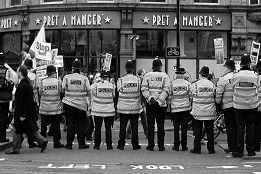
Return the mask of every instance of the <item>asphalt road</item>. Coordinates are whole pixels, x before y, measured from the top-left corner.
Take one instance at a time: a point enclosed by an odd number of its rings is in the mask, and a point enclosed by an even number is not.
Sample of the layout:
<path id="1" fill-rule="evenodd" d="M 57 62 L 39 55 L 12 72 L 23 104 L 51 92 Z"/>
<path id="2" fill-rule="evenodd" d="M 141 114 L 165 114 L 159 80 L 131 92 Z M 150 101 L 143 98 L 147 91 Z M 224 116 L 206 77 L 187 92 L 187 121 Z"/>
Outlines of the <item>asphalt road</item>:
<path id="1" fill-rule="evenodd" d="M 150 173 L 155 174 L 182 173 L 196 173 L 200 174 L 209 173 L 236 173 L 234 174 L 244 173 L 261 174 L 261 160 L 257 159 L 252 159 L 234 158 L 225 153 L 217 144 L 215 145 L 216 154 L 209 155 L 205 144 L 202 145 L 202 154 L 192 154 L 187 151 L 185 152 L 172 150 L 173 142 L 173 131 L 166 131 L 165 141 L 166 147 L 166 151 L 160 152 L 156 146 L 153 152 L 145 150 L 147 144 L 147 140 L 142 132 L 139 133 L 142 149 L 134 151 L 130 143 L 131 140 L 127 140 L 127 145 L 125 146 L 125 150 L 121 151 L 116 148 L 116 146 L 118 139 L 118 128 L 116 127 L 113 131 L 113 135 L 114 149 L 110 151 L 106 150 L 106 145 L 101 145 L 101 150 L 95 150 L 91 141 L 86 142 L 91 145 L 89 149 L 81 150 L 78 149 L 78 145 L 76 139 L 72 150 L 62 149 L 53 149 L 52 137 L 48 137 L 49 143 L 45 153 L 40 153 L 40 148 L 29 149 L 26 141 L 24 141 L 20 155 L 7 155 L 3 152 L 0 152 L 0 173 L 6 174 L 13 173 L 76 173 L 109 174 L 137 174 Z M 192 148 L 193 140 L 191 132 L 188 132 L 188 146 L 190 150 Z M 223 133 L 217 138 L 217 143 L 224 144 L 226 137 Z M 62 143 L 66 143 L 66 133 L 62 133 Z M 104 131 L 102 137 L 104 140 Z"/>

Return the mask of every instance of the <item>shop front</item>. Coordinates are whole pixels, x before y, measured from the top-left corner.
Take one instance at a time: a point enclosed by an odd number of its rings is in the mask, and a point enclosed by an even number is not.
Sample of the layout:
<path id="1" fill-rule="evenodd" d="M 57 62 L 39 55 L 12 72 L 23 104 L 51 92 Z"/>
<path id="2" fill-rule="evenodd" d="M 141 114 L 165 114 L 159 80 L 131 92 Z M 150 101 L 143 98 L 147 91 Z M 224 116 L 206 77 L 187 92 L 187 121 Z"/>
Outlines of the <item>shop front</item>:
<path id="1" fill-rule="evenodd" d="M 216 64 L 215 59 L 215 54 L 214 39 L 218 38 L 222 38 L 224 42 L 224 55 L 225 59 L 229 57 L 230 49 L 231 16 L 229 13 L 196 13 L 192 12 L 190 13 L 182 12 L 180 18 L 180 26 L 181 30 L 179 35 L 180 37 L 180 50 L 181 54 L 180 61 L 181 67 L 185 68 L 191 76 L 191 80 L 195 80 L 198 76 L 199 69 L 204 65 L 208 65 L 215 76 L 220 76 L 223 70 L 221 66 Z M 137 69 L 143 68 L 148 72 L 151 68 L 152 59 L 157 56 L 163 61 L 164 69 L 172 79 L 174 74 L 173 67 L 176 66 L 176 58 L 172 59 L 167 59 L 165 55 L 165 48 L 168 46 L 176 46 L 177 36 L 176 30 L 177 26 L 177 20 L 175 12 L 140 12 L 138 11 L 133 13 L 133 18 L 137 20 L 133 20 L 133 28 L 135 35 L 139 35 L 139 38 L 136 42 Z"/>

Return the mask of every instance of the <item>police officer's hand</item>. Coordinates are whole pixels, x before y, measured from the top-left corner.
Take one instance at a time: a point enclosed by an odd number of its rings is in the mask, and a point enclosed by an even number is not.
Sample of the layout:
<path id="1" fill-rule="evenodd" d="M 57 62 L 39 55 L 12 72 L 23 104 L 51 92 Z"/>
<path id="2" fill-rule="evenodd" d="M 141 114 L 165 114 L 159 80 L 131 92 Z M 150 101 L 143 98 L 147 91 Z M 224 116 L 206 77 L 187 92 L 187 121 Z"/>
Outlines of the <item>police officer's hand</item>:
<path id="1" fill-rule="evenodd" d="M 20 117 L 20 121 L 24 121 L 25 119 L 25 117 Z"/>
<path id="2" fill-rule="evenodd" d="M 221 104 L 216 104 L 216 111 L 219 115 L 222 111 L 221 106 Z"/>

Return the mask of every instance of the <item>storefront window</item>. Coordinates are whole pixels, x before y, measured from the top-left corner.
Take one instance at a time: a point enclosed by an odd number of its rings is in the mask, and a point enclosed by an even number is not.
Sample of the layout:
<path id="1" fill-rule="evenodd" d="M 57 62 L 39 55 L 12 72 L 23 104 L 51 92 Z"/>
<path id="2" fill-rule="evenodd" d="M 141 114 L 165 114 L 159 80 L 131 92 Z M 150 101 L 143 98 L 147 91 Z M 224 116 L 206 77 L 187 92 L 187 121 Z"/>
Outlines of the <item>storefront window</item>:
<path id="1" fill-rule="evenodd" d="M 63 0 L 42 0 L 42 3 L 54 3 L 58 2 L 59 3 L 63 2 Z"/>
<path id="2" fill-rule="evenodd" d="M 219 0 L 194 0 L 194 3 L 219 3 Z"/>
<path id="3" fill-rule="evenodd" d="M 10 6 L 12 6 L 21 5 L 22 1 L 20 0 L 11 0 Z"/>
<path id="4" fill-rule="evenodd" d="M 110 70 L 110 72 L 116 72 L 116 59 L 118 55 L 118 47 L 117 49 L 118 42 L 118 34 L 116 30 L 91 30 L 89 33 L 89 67 L 88 67 L 90 72 L 100 71 L 102 70 L 102 66 L 104 62 L 105 54 L 107 53 L 112 54 L 112 60 Z"/>
<path id="5" fill-rule="evenodd" d="M 2 38 L 3 43 L 2 44 L 3 52 L 11 51 L 12 52 L 19 53 L 21 52 L 20 47 L 21 49 L 21 33 L 17 33 L 19 32 L 15 33 L 9 33 L 3 34 L 3 40 Z"/>
<path id="6" fill-rule="evenodd" d="M 52 49 L 57 48 L 59 48 L 60 44 L 60 35 L 58 30 L 47 30 L 45 31 L 46 41 L 47 43 L 51 43 Z"/>
<path id="7" fill-rule="evenodd" d="M 252 5 L 259 5 L 259 0 L 249 0 L 249 4 Z"/>
<path id="8" fill-rule="evenodd" d="M 137 49 L 136 47 L 137 53 L 136 51 L 137 57 L 138 58 L 148 57 L 152 57 L 159 56 L 160 57 L 165 55 L 165 31 L 155 30 L 137 30 L 135 33 L 135 35 L 139 35 L 140 36 L 136 43 Z"/>
<path id="9" fill-rule="evenodd" d="M 227 33 L 225 32 L 215 32 L 203 31 L 198 33 L 198 54 L 200 58 L 215 58 L 215 54 L 214 39 L 219 38 L 223 38 L 224 46 L 224 51 L 225 58 L 227 55 Z"/>
<path id="10" fill-rule="evenodd" d="M 88 0 L 89 3 L 94 3 L 107 2 L 114 2 L 114 0 Z"/>

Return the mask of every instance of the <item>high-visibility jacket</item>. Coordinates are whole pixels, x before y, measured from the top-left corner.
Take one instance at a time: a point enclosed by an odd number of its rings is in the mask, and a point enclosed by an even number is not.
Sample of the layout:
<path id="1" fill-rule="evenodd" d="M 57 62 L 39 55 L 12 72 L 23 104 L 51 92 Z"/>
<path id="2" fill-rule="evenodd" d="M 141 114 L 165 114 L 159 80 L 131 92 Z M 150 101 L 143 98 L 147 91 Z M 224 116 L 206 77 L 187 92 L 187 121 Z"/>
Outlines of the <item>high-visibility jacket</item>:
<path id="1" fill-rule="evenodd" d="M 54 115 L 61 114 L 63 111 L 62 102 L 60 97 L 61 89 L 61 80 L 60 82 L 57 78 L 53 78 L 49 77 L 42 80 L 39 86 L 41 98 L 40 103 L 39 112 L 40 114 L 49 115 Z"/>
<path id="2" fill-rule="evenodd" d="M 108 81 L 104 80 L 104 81 L 99 82 L 92 85 L 91 92 L 92 100 L 91 111 L 91 115 L 95 116 L 106 117 L 111 116 L 115 116 L 115 111 L 113 98 L 115 97 L 115 89 L 116 89 L 115 85 Z"/>
<path id="3" fill-rule="evenodd" d="M 28 70 L 28 76 L 30 80 L 31 84 L 33 88 L 34 98 L 34 102 L 38 103 L 36 104 L 39 105 L 39 98 L 38 94 L 39 84 L 39 77 L 34 73 L 30 70 Z"/>
<path id="4" fill-rule="evenodd" d="M 232 86 L 234 90 L 233 97 L 233 105 L 235 109 L 242 109 L 244 110 L 253 109 L 257 108 L 259 104 L 258 99 L 258 89 L 260 85 L 258 74 L 257 75 L 254 71 L 246 70 L 240 70 L 240 71 L 234 74 L 232 80 Z"/>
<path id="5" fill-rule="evenodd" d="M 233 106 L 233 88 L 231 84 L 232 80 L 231 82 L 233 76 L 233 72 L 230 72 L 224 75 L 225 76 L 220 77 L 217 83 L 216 96 L 216 103 L 219 104 L 221 103 L 222 105 L 222 109 L 232 108 Z"/>
<path id="6" fill-rule="evenodd" d="M 259 83 L 258 92 L 258 99 L 259 103 L 258 107 L 258 111 L 261 111 L 261 86 Z M 259 79 L 261 79 L 261 75 L 259 75 Z"/>
<path id="7" fill-rule="evenodd" d="M 191 86 L 190 82 L 187 81 L 183 79 L 176 79 L 172 81 L 170 86 L 171 92 L 170 96 L 171 108 L 171 113 L 186 111 L 190 110 L 191 109 L 190 94 L 190 90 Z"/>
<path id="8" fill-rule="evenodd" d="M 216 115 L 215 96 L 215 88 L 214 83 L 203 77 L 201 80 L 199 80 L 191 85 L 192 101 L 192 109 L 191 113 L 195 120 L 213 120 L 216 118 L 217 114 Z"/>
<path id="9" fill-rule="evenodd" d="M 165 107 L 167 106 L 166 99 L 168 97 L 170 90 L 170 83 L 169 76 L 164 72 L 158 72 L 154 71 L 156 72 L 149 72 L 145 74 L 142 81 L 141 90 L 143 95 L 146 99 L 149 102 L 152 97 L 157 101 L 161 107 Z"/>
<path id="10" fill-rule="evenodd" d="M 87 106 L 90 106 L 90 86 L 89 81 L 87 77 L 78 73 L 75 73 L 71 74 L 64 76 L 62 84 L 62 88 L 64 89 L 65 93 L 65 95 L 62 101 L 64 103 L 81 110 L 86 111 L 90 109 L 91 108 Z"/>
<path id="11" fill-rule="evenodd" d="M 117 84 L 117 90 L 119 93 L 117 108 L 117 110 L 119 113 L 128 114 L 137 114 L 142 112 L 141 97 L 141 93 L 140 89 L 141 87 L 141 83 L 140 78 L 134 75 L 130 74 L 126 74 L 126 75 L 118 79 Z"/>

